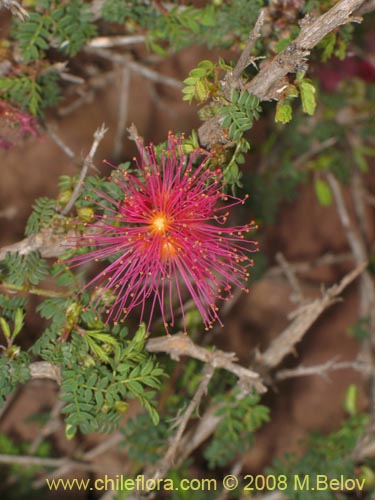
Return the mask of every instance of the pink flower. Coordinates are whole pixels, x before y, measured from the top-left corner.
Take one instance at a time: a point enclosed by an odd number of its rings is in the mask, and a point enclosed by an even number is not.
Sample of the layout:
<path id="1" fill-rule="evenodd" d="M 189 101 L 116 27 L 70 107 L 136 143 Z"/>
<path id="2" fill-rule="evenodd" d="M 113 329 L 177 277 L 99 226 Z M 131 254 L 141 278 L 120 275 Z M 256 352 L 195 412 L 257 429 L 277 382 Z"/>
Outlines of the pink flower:
<path id="1" fill-rule="evenodd" d="M 77 247 L 94 247 L 88 253 L 74 257 L 70 261 L 74 265 L 113 257 L 113 261 L 86 286 L 95 284 L 98 291 L 95 306 L 103 299 L 103 291 L 112 298 L 106 308 L 108 320 L 112 319 L 116 322 L 123 319 L 137 306 L 141 306 L 141 322 L 145 314 L 145 304 L 150 301 L 149 327 L 156 307 L 159 308 L 167 333 L 169 324 L 174 325 L 176 310 L 180 309 L 185 331 L 184 299 L 186 291 L 191 296 L 208 330 L 216 319 L 222 324 L 217 313 L 216 299 L 231 296 L 232 287 L 243 287 L 248 275 L 247 268 L 253 264 L 248 254 L 257 251 L 257 242 L 246 240 L 244 234 L 257 227 L 252 222 L 244 226 L 224 227 L 228 215 L 220 202 L 231 198 L 233 206 L 245 202 L 240 199 L 222 194 L 221 170 L 210 171 L 205 164 L 209 155 L 205 154 L 198 167 L 193 167 L 193 163 L 201 154 L 198 150 L 188 158 L 182 153 L 181 140 L 170 134 L 167 148 L 158 162 L 153 146 L 144 149 L 139 145 L 142 158 L 137 176 L 125 171 L 117 171 L 116 181 L 123 193 L 123 199 L 119 202 L 102 192 L 96 194 L 113 206 L 107 214 L 97 216 L 95 221 L 87 224 L 88 231 L 77 242 Z M 99 202 L 99 208 L 107 208 Z"/>

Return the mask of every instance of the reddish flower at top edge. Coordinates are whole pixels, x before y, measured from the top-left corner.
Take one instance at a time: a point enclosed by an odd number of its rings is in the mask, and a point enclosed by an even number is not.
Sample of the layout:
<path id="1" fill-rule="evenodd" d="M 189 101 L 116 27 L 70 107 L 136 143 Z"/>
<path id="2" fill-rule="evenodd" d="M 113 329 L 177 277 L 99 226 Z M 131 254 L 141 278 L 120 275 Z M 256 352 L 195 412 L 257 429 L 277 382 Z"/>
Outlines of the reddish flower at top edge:
<path id="1" fill-rule="evenodd" d="M 233 287 L 243 287 L 248 275 L 247 268 L 253 264 L 248 254 L 257 251 L 257 242 L 246 240 L 244 234 L 257 227 L 253 222 L 243 226 L 225 227 L 228 205 L 224 207 L 219 202 L 231 199 L 230 207 L 246 201 L 222 193 L 221 170 L 210 171 L 205 165 L 209 155 L 205 154 L 198 167 L 193 167 L 193 161 L 203 154 L 198 150 L 188 157 L 182 151 L 181 140 L 170 134 L 168 140 L 168 148 L 163 152 L 158 162 L 153 146 L 144 148 L 138 144 L 142 159 L 138 163 L 139 175 L 134 175 L 124 170 L 118 171 L 115 180 L 123 193 L 123 199 L 118 202 L 102 191 L 95 194 L 112 205 L 106 215 L 97 215 L 94 222 L 87 224 L 88 232 L 76 241 L 76 247 L 91 247 L 88 253 L 76 256 L 67 261 L 73 265 L 110 258 L 115 259 L 85 287 L 95 284 L 99 292 L 94 300 L 95 308 L 102 299 L 104 290 L 112 298 L 105 307 L 108 320 L 121 321 L 137 306 L 141 306 L 141 322 L 145 315 L 145 304 L 150 302 L 149 327 L 156 307 L 160 312 L 166 329 L 174 325 L 176 310 L 180 310 L 185 331 L 184 299 L 185 292 L 189 293 L 202 317 L 207 330 L 217 319 L 221 324 L 215 299 L 230 295 Z M 98 200 L 97 205 L 102 208 L 102 203 Z"/>

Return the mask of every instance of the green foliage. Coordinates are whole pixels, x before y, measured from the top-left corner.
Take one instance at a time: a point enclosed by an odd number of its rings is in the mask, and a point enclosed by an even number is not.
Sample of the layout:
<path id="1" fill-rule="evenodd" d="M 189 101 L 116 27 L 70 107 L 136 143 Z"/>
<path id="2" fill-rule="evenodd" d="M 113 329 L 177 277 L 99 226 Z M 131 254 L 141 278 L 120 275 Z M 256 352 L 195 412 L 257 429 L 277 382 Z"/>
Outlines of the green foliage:
<path id="1" fill-rule="evenodd" d="M 103 19 L 110 22 L 122 23 L 126 22 L 128 26 L 139 26 L 148 31 L 148 43 L 151 49 L 162 55 L 167 55 L 165 44 L 176 51 L 194 44 L 205 44 L 209 47 L 228 47 L 240 40 L 246 40 L 251 29 L 257 17 L 260 7 L 264 4 L 259 0 L 234 0 L 229 3 L 225 2 L 221 5 L 208 4 L 201 8 L 177 5 L 165 13 L 157 9 L 153 4 L 149 5 L 139 0 L 131 1 L 107 0 L 102 7 Z"/>
<path id="2" fill-rule="evenodd" d="M 127 409 L 127 400 L 136 398 L 148 412 L 154 425 L 160 420 L 153 401 L 155 390 L 159 389 L 163 372 L 152 356 L 147 353 L 144 348 L 146 340 L 144 327 L 140 327 L 134 338 L 130 341 L 121 336 L 110 341 L 110 335 L 106 334 L 91 336 L 95 339 L 96 347 L 85 339 L 88 333 L 83 331 L 81 335 L 75 335 L 72 341 L 61 346 L 63 356 L 62 383 L 61 387 L 62 393 L 61 399 L 67 403 L 63 411 L 66 415 L 66 431 L 68 437 L 72 437 L 78 428 L 84 433 L 100 431 L 109 431 L 120 421 L 122 414 Z M 103 350 L 107 356 L 103 360 Z M 82 360 L 77 363 L 80 356 Z"/>
<path id="3" fill-rule="evenodd" d="M 86 42 L 88 40 L 96 34 L 96 28 L 91 22 L 91 16 L 88 11 L 87 6 L 82 0 L 72 0 L 66 4 L 58 1 L 50 2 L 48 7 L 41 11 L 30 12 L 29 18 L 24 22 L 18 22 L 14 34 L 20 45 L 22 55 L 25 61 L 34 61 L 43 58 L 46 51 L 53 47 L 72 56 L 76 55 Z"/>
<path id="4" fill-rule="evenodd" d="M 48 227 L 51 223 L 53 219 L 56 214 L 56 201 L 46 197 L 39 197 L 35 202 L 32 208 L 33 208 L 32 214 L 30 215 L 26 225 L 25 233 L 27 237 L 28 236 L 39 231 L 42 227 Z"/>
<path id="5" fill-rule="evenodd" d="M 319 202 L 322 206 L 330 206 L 332 203 L 332 193 L 330 188 L 326 181 L 322 179 L 318 178 L 316 178 L 314 182 L 314 187 L 317 198 Z"/>
<path id="6" fill-rule="evenodd" d="M 254 444 L 254 432 L 264 423 L 269 421 L 269 409 L 263 405 L 259 404 L 260 398 L 258 394 L 250 394 L 240 399 L 238 392 L 234 391 L 230 396 L 220 396 L 215 399 L 221 404 L 215 414 L 224 418 L 216 429 L 213 438 L 204 451 L 204 455 L 208 462 L 208 467 L 213 468 L 219 466 L 223 466 L 234 460 L 237 454 L 239 455 Z"/>
<path id="7" fill-rule="evenodd" d="M 276 108 L 275 121 L 277 123 L 287 124 L 288 123 L 292 120 L 292 114 L 293 114 L 291 105 L 288 101 L 284 100 L 280 100 L 282 101 L 278 101 Z"/>
<path id="8" fill-rule="evenodd" d="M 250 150 L 250 143 L 243 138 L 242 138 L 237 142 L 236 147 L 230 160 L 225 168 L 223 172 L 223 179 L 226 184 L 231 187 L 233 193 L 235 193 L 236 187 L 242 187 L 241 179 L 242 175 L 239 166 L 245 163 L 245 159 L 244 154 Z"/>
<path id="9" fill-rule="evenodd" d="M 36 77 L 24 74 L 0 78 L 0 89 L 3 99 L 9 100 L 15 105 L 22 109 L 27 109 L 33 115 L 40 115 L 45 108 L 55 105 L 58 101 L 60 97 L 58 85 L 59 76 L 57 72 L 53 70 L 46 70 Z"/>
<path id="10" fill-rule="evenodd" d="M 211 95 L 211 85 L 210 80 L 214 74 L 215 66 L 210 60 L 203 60 L 198 64 L 197 68 L 192 69 L 189 73 L 189 77 L 184 80 L 185 86 L 182 91 L 184 95 L 182 100 L 187 100 L 190 104 L 194 98 L 199 102 L 205 102 Z"/>
<path id="11" fill-rule="evenodd" d="M 30 359 L 29 355 L 26 353 L 19 350 L 12 350 L 12 357 L 8 357 L 5 351 L 0 358 L 0 378 L 1 382 L 0 387 L 0 407 L 4 404 L 6 397 L 15 390 L 18 384 L 24 384 L 30 377 L 29 369 Z"/>
<path id="12" fill-rule="evenodd" d="M 267 470 L 267 474 L 283 475 L 287 475 L 287 489 L 283 492 L 290 500 L 332 500 L 337 498 L 336 493 L 328 488 L 320 491 L 304 490 L 295 489 L 293 479 L 296 475 L 300 476 L 301 480 L 307 475 L 314 479 L 318 473 L 326 475 L 330 478 L 337 478 L 342 475 L 345 478 L 355 477 L 355 471 L 354 464 L 351 458 L 351 452 L 355 446 L 360 436 L 364 433 L 369 421 L 369 415 L 359 415 L 350 418 L 344 422 L 341 428 L 328 435 L 322 435 L 318 433 L 311 434 L 306 443 L 307 449 L 306 453 L 301 457 L 296 454 L 286 454 L 283 459 L 274 461 L 273 467 Z"/>
<path id="13" fill-rule="evenodd" d="M 17 287 L 28 287 L 31 285 L 36 285 L 48 276 L 48 266 L 45 260 L 41 258 L 40 254 L 36 251 L 35 251 L 23 256 L 16 253 L 8 253 L 2 262 L 2 266 L 4 274 L 4 280 L 11 285 L 15 285 Z"/>
<path id="14" fill-rule="evenodd" d="M 243 133 L 252 128 L 253 122 L 259 118 L 261 110 L 259 98 L 245 91 L 241 93 L 234 89 L 231 94 L 230 104 L 224 107 L 220 110 L 220 114 L 224 117 L 222 124 L 223 128 L 228 128 L 229 138 L 233 141 L 239 141 L 242 137 Z"/>
<path id="15" fill-rule="evenodd" d="M 314 86 L 311 81 L 303 77 L 299 82 L 299 87 L 302 104 L 303 111 L 309 115 L 313 115 L 315 111 L 316 106 L 316 102 L 315 95 L 316 90 Z"/>
<path id="16" fill-rule="evenodd" d="M 333 32 L 329 33 L 319 42 L 318 47 L 322 52 L 321 59 L 324 63 L 328 61 L 331 57 L 335 56 L 342 60 L 346 58 L 347 52 L 347 46 L 352 37 L 353 31 L 353 27 L 350 23 L 340 28 L 339 32 Z"/>
<path id="17" fill-rule="evenodd" d="M 27 302 L 27 298 L 15 295 L 8 295 L 0 294 L 0 315 L 7 319 L 12 319 L 17 309 L 25 309 Z"/>
<path id="18" fill-rule="evenodd" d="M 126 447 L 127 454 L 130 459 L 134 460 L 143 466 L 146 463 L 153 464 L 158 462 L 166 451 L 166 447 L 168 443 L 168 438 L 171 433 L 171 427 L 162 419 L 157 425 L 153 425 L 150 415 L 146 413 L 141 413 L 129 421 L 120 429 L 125 438 L 121 446 Z"/>
<path id="19" fill-rule="evenodd" d="M 154 6 L 146 4 L 143 0 L 133 0 L 129 1 L 123 0 L 122 1 L 116 0 L 107 0 L 102 7 L 103 20 L 114 23 L 122 23 L 131 21 L 146 27 L 154 26 L 153 25 L 157 16 L 160 15 Z"/>
<path id="20" fill-rule="evenodd" d="M 348 330 L 348 335 L 356 339 L 360 342 L 362 342 L 369 339 L 371 334 L 370 331 L 370 317 L 363 317 L 358 319 Z"/>

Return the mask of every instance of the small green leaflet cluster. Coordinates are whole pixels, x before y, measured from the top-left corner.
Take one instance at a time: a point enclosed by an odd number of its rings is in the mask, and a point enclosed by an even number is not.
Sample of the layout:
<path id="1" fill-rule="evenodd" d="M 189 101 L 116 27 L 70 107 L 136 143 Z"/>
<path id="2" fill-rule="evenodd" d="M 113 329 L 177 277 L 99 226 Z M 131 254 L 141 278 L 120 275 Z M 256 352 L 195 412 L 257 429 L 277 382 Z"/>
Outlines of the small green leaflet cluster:
<path id="1" fill-rule="evenodd" d="M 228 128 L 228 133 L 231 140 L 236 142 L 240 140 L 246 131 L 252 128 L 253 122 L 259 118 L 261 110 L 260 101 L 257 97 L 245 91 L 240 93 L 238 90 L 232 90 L 229 104 L 221 109 L 219 113 L 223 116 L 223 120 L 222 124 L 223 128 Z"/>
<path id="2" fill-rule="evenodd" d="M 102 11 L 103 20 L 111 22 L 125 23 L 134 29 L 137 25 L 148 31 L 147 42 L 150 48 L 155 52 L 162 55 L 167 55 L 167 48 L 177 51 L 194 44 L 206 44 L 209 48 L 216 47 L 228 47 L 241 40 L 245 40 L 258 15 L 259 9 L 263 6 L 263 2 L 259 0 L 234 0 L 230 2 L 210 3 L 201 8 L 190 6 L 177 5 L 168 10 L 168 13 L 161 12 L 152 4 L 146 4 L 140 0 L 131 1 L 115 0 L 108 0 L 103 4 Z M 246 11 L 246 16 L 242 15 Z"/>
<path id="3" fill-rule="evenodd" d="M 189 77 L 184 80 L 185 86 L 181 92 L 184 94 L 183 99 L 191 103 L 194 98 L 201 103 L 205 102 L 211 95 L 212 87 L 213 87 L 212 80 L 215 73 L 215 66 L 210 60 L 204 60 L 198 63 L 197 68 L 192 69 L 189 73 Z"/>
<path id="4" fill-rule="evenodd" d="M 24 352 L 19 352 L 10 357 L 2 354 L 0 358 L 0 378 L 1 382 L 0 391 L 0 407 L 4 404 L 7 396 L 15 390 L 18 384 L 24 384 L 30 377 L 29 367 L 30 361 L 30 356 Z"/>
<path id="5" fill-rule="evenodd" d="M 145 351 L 146 336 L 145 327 L 142 325 L 132 340 L 126 340 L 120 334 L 117 338 L 95 332 L 91 332 L 94 342 L 85 342 L 84 337 L 76 336 L 74 340 L 77 345 L 69 346 L 81 353 L 84 363 L 71 362 L 72 348 L 64 349 L 64 359 L 62 372 L 63 380 L 61 388 L 62 394 L 61 399 L 67 403 L 62 412 L 67 414 L 66 423 L 66 436 L 71 439 L 79 428 L 84 433 L 101 431 L 106 432 L 112 430 L 114 426 L 118 424 L 127 408 L 127 400 L 136 398 L 148 412 L 154 425 L 158 423 L 159 417 L 154 405 L 153 398 L 161 384 L 160 380 L 164 373 L 152 356 Z M 106 362 L 100 358 L 103 349 L 106 355 Z M 97 348 L 92 347 L 96 344 Z"/>
<path id="6" fill-rule="evenodd" d="M 283 97 L 278 102 L 276 107 L 275 122 L 284 124 L 288 123 L 292 120 L 293 112 L 291 104 L 291 101 L 299 95 L 301 99 L 303 112 L 311 116 L 314 114 L 316 106 L 316 100 L 315 95 L 316 91 L 315 87 L 310 79 L 304 78 L 304 73 L 298 73 L 296 78 L 295 85 L 289 84 L 283 93 Z"/>
<path id="7" fill-rule="evenodd" d="M 318 49 L 322 50 L 321 58 L 324 63 L 328 61 L 331 57 L 335 56 L 342 60 L 346 58 L 347 52 L 347 46 L 352 37 L 354 29 L 352 24 L 348 24 L 343 26 L 342 26 L 338 32 L 332 32 L 328 34 L 321 40 L 317 46 Z"/>
<path id="8" fill-rule="evenodd" d="M 50 106 L 56 105 L 60 98 L 60 94 L 57 84 L 59 77 L 57 72 L 52 70 L 47 70 L 36 77 L 23 74 L 0 78 L 0 85 L 1 99 L 9 100 L 21 109 L 27 109 L 33 115 L 40 115 L 42 110 Z"/>
<path id="9" fill-rule="evenodd" d="M 130 399 L 137 398 L 149 414 L 155 425 L 158 421 L 158 415 L 155 408 L 154 397 L 160 387 L 163 371 L 152 356 L 145 350 L 146 336 L 145 326 L 140 327 L 132 339 L 127 338 L 127 328 L 118 325 L 111 329 L 101 321 L 96 311 L 90 308 L 91 297 L 87 292 L 81 293 L 79 303 L 77 294 L 79 287 L 75 275 L 62 264 L 52 264 L 51 269 L 36 251 L 24 256 L 15 253 L 7 255 L 1 263 L 0 276 L 4 289 L 13 292 L 28 292 L 42 296 L 51 296 L 37 306 L 37 312 L 50 323 L 32 347 L 30 353 L 22 350 L 13 342 L 23 329 L 26 300 L 4 294 L 0 296 L 0 333 L 3 339 L 0 361 L 0 375 L 2 379 L 0 398 L 3 402 L 8 393 L 13 391 L 18 383 L 23 383 L 30 377 L 29 370 L 31 355 L 60 367 L 62 379 L 62 398 L 66 403 L 65 407 L 67 436 L 71 438 L 79 428 L 84 433 L 109 430 L 119 423 Z M 57 292 L 37 287 L 50 275 L 59 287 L 69 287 L 69 293 L 62 288 Z"/>
<path id="10" fill-rule="evenodd" d="M 360 436 L 363 435 L 369 423 L 369 414 L 354 416 L 345 421 L 340 429 L 328 435 L 323 435 L 316 433 L 312 434 L 307 441 L 307 451 L 301 458 L 294 453 L 285 455 L 283 459 L 274 461 L 272 468 L 266 470 L 266 474 L 273 474 L 277 477 L 281 475 L 287 476 L 287 488 L 283 493 L 291 500 L 333 500 L 337 498 L 337 492 L 327 489 L 316 491 L 305 489 L 294 489 L 294 478 L 299 475 L 301 482 L 307 475 L 312 479 L 319 474 L 327 475 L 331 479 L 338 479 L 341 475 L 345 478 L 356 478 L 356 471 L 351 456 Z M 368 468 L 364 462 L 360 471 L 362 478 Z M 369 488 L 365 486 L 366 491 Z"/>
<path id="11" fill-rule="evenodd" d="M 6 284 L 13 285 L 20 288 L 24 287 L 26 289 L 32 285 L 36 285 L 47 277 L 48 273 L 48 266 L 45 260 L 41 258 L 40 254 L 36 251 L 35 251 L 23 256 L 16 253 L 8 253 L 3 261 L 0 262 L 0 268 L 1 272 L 0 277 L 4 276 L 4 281 Z"/>
<path id="12" fill-rule="evenodd" d="M 171 425 L 167 423 L 164 419 L 160 420 L 157 426 L 153 426 L 149 413 L 141 413 L 134 418 L 127 421 L 126 426 L 121 427 L 121 431 L 124 436 L 124 440 L 122 446 L 126 447 L 127 454 L 131 460 L 136 461 L 142 468 L 145 463 L 150 464 L 158 463 L 165 452 L 168 445 L 168 439 L 172 433 Z"/>
<path id="13" fill-rule="evenodd" d="M 42 229 L 48 227 L 52 224 L 53 220 L 56 215 L 56 201 L 52 199 L 46 197 L 42 197 L 37 199 L 32 208 L 33 210 L 31 214 L 28 219 L 25 230 L 25 235 L 28 236 L 32 234 L 36 233 Z"/>
<path id="14" fill-rule="evenodd" d="M 266 406 L 259 404 L 260 398 L 258 394 L 250 394 L 239 400 L 238 391 L 233 391 L 230 395 L 221 395 L 215 399 L 220 405 L 215 415 L 223 417 L 215 432 L 213 438 L 205 449 L 204 454 L 210 468 L 221 467 L 226 465 L 235 459 L 236 455 L 241 455 L 245 450 L 251 448 L 254 443 L 254 432 L 258 429 L 265 423 L 269 421 L 269 410 Z"/>
<path id="15" fill-rule="evenodd" d="M 97 31 L 95 26 L 91 22 L 91 16 L 85 3 L 81 0 L 72 0 L 66 4 L 56 1 L 50 2 L 43 12 L 30 12 L 29 18 L 24 22 L 19 22 L 15 31 L 15 37 L 19 42 L 22 55 L 25 61 L 33 61 L 44 58 L 46 51 L 53 47 L 72 56 L 76 55 L 86 42 L 95 35 Z"/>

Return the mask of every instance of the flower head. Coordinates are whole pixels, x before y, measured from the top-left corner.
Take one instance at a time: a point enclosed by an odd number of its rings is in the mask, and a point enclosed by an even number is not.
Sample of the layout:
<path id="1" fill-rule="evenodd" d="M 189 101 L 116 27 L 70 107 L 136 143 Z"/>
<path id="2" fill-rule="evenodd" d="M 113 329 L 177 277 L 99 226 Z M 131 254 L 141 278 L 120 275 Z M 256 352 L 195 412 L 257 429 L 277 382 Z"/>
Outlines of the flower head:
<path id="1" fill-rule="evenodd" d="M 158 162 L 153 147 L 140 148 L 141 160 L 138 164 L 139 176 L 123 170 L 116 170 L 115 180 L 123 193 L 120 202 L 101 192 L 95 193 L 112 206 L 106 214 L 97 216 L 95 221 L 87 224 L 88 232 L 77 241 L 79 247 L 92 247 L 88 253 L 74 257 L 70 260 L 74 265 L 84 262 L 112 258 L 112 262 L 86 286 L 94 284 L 98 290 L 110 292 L 111 300 L 107 308 L 108 319 L 121 320 L 136 306 L 141 306 L 141 321 L 145 313 L 146 302 L 150 301 L 149 325 L 155 309 L 159 308 L 166 329 L 174 324 L 176 309 L 180 309 L 185 330 L 184 299 L 185 293 L 189 293 L 202 317 L 207 330 L 215 320 L 219 320 L 216 299 L 230 296 L 233 287 L 243 287 L 248 275 L 247 268 L 253 264 L 248 254 L 257 250 L 256 242 L 245 239 L 245 234 L 256 227 L 253 222 L 244 226 L 228 227 L 224 225 L 228 215 L 222 202 L 231 198 L 231 207 L 245 201 L 222 194 L 221 170 L 211 171 L 205 166 L 208 155 L 204 156 L 197 168 L 192 165 L 201 153 L 197 151 L 188 157 L 182 153 L 181 140 L 170 134 L 167 147 Z"/>

